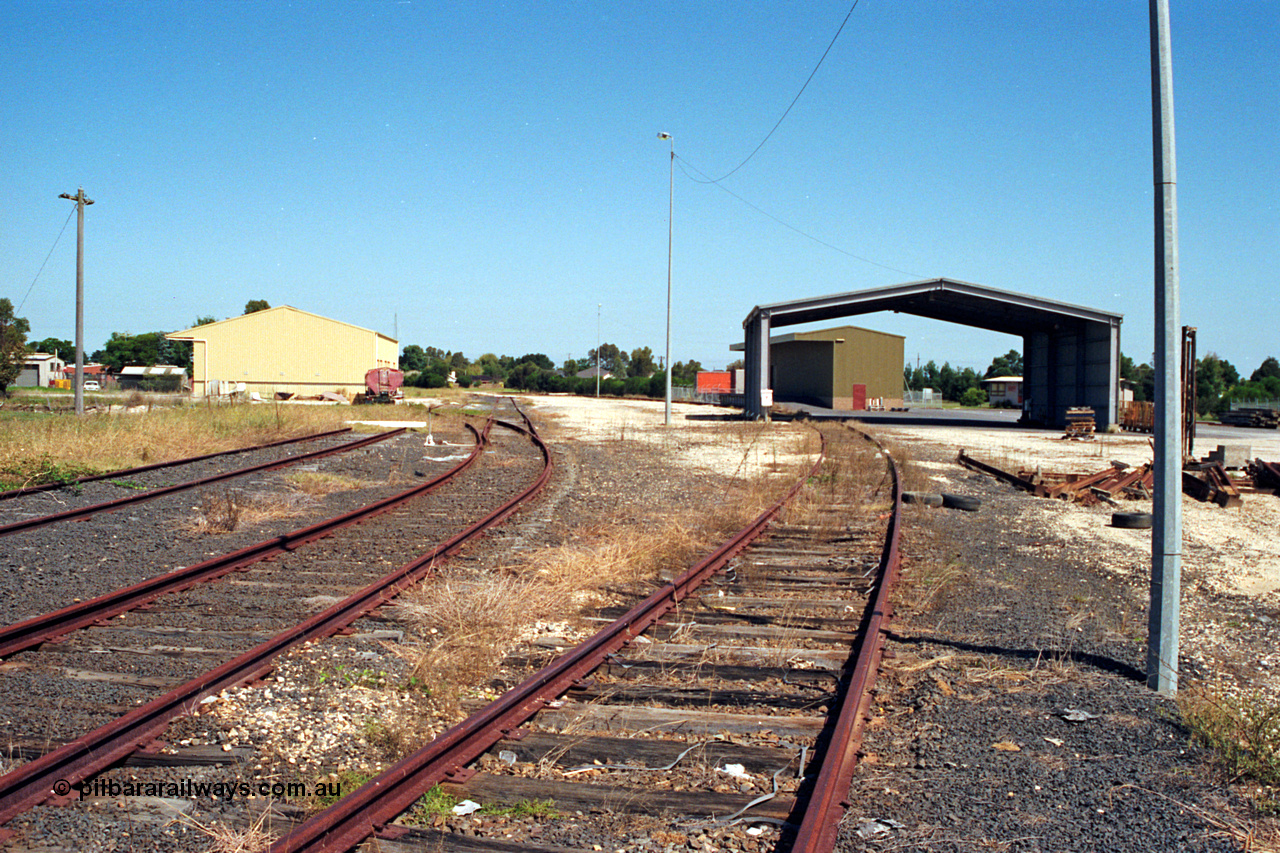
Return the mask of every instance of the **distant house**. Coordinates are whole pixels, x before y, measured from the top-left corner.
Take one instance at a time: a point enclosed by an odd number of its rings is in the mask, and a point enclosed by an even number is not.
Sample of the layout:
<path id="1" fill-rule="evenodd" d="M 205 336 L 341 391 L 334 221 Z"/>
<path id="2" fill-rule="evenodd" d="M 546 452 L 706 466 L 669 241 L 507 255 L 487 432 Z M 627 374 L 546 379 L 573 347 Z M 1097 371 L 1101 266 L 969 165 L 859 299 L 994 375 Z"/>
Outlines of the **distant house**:
<path id="1" fill-rule="evenodd" d="M 1023 376 L 997 376 L 982 380 L 982 385 L 986 388 L 989 404 L 993 406 L 1010 405 L 1020 408 L 1023 402 Z"/>
<path id="2" fill-rule="evenodd" d="M 16 387 L 50 387 L 55 379 L 62 378 L 62 371 L 65 363 L 54 354 L 34 352 L 28 354 L 24 359 L 21 371 L 11 384 Z"/>
<path id="3" fill-rule="evenodd" d="M 613 378 L 613 374 L 606 368 L 593 366 L 587 369 L 577 372 L 575 377 L 588 379 L 597 377 L 597 371 L 601 379 L 608 379 Z"/>

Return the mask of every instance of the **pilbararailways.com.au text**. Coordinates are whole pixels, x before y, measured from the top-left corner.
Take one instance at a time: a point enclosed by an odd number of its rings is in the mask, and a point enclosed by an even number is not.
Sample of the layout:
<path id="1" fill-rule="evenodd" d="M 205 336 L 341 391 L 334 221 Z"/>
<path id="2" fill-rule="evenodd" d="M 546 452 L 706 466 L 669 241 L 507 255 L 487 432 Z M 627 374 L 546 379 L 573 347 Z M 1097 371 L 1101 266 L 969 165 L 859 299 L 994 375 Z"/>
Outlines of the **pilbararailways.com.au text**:
<path id="1" fill-rule="evenodd" d="M 275 781 L 197 781 L 189 779 L 178 781 L 120 781 L 93 777 L 76 786 L 61 782 L 55 785 L 55 792 L 61 786 L 65 786 L 64 794 L 77 789 L 81 799 L 89 797 L 157 797 L 191 799 L 217 799 L 230 802 L 238 798 L 246 799 L 255 796 L 293 799 L 313 797 L 338 798 L 342 796 L 342 783 L 337 781 L 319 781 L 314 783 Z"/>

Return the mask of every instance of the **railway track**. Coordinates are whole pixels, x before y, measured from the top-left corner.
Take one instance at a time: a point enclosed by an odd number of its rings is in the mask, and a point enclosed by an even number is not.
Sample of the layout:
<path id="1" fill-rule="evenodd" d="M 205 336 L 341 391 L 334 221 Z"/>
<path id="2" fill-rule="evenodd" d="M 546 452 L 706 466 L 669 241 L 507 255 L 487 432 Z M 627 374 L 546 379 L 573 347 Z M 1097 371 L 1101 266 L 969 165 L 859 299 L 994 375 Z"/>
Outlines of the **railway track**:
<path id="1" fill-rule="evenodd" d="M 182 578 L 177 591 L 144 591 L 151 603 L 122 612 L 120 602 L 80 602 L 65 610 L 78 610 L 79 629 L 89 620 L 95 627 L 74 631 L 63 623 L 60 642 L 49 644 L 50 635 L 3 629 L 21 650 L 0 665 L 4 726 L 9 735 L 10 761 L 38 755 L 0 778 L 0 822 L 7 822 L 47 800 L 66 796 L 74 785 L 135 753 L 139 747 L 162 735 L 170 721 L 194 709 L 205 696 L 267 674 L 278 655 L 305 642 L 343 630 L 433 571 L 435 565 L 508 515 L 539 490 L 549 474 L 550 454 L 527 424 L 499 422 L 504 434 L 478 446 L 455 473 L 483 455 L 464 481 L 444 475 L 379 503 L 378 512 L 343 517 L 267 542 L 268 562 L 259 548 L 253 565 L 222 565 L 221 575 L 236 568 L 240 573 L 221 583 L 190 586 L 200 581 Z M 115 718 L 100 726 L 103 716 Z"/>
<path id="2" fill-rule="evenodd" d="M 607 614 L 608 626 L 355 791 L 299 825 L 269 848 L 274 852 L 351 850 L 375 835 L 379 851 L 436 849 L 515 850 L 715 849 L 831 851 L 878 662 L 882 629 L 896 572 L 900 491 L 895 465 L 857 435 L 832 433 L 826 458 L 785 497 L 710 555 L 622 614 Z M 785 506 L 810 481 L 802 508 Z M 465 814 L 448 807 L 457 802 L 479 807 Z"/>
<path id="3" fill-rule="evenodd" d="M 348 453 L 400 435 L 404 430 L 396 429 L 330 447 L 295 454 L 205 476 L 192 480 L 149 488 L 134 482 L 127 488 L 138 489 L 133 494 L 50 513 L 42 513 L 0 524 L 0 537 L 57 523 L 87 519 L 102 513 L 115 512 L 131 506 L 253 474 L 315 461 L 335 454 Z M 78 488 L 83 482 L 100 481 L 106 477 L 83 478 L 73 484 Z M 214 458 L 206 456 L 184 461 L 186 465 Z M 12 506 L 13 514 L 19 514 L 25 505 Z M 155 470 L 149 467 L 139 472 L 135 470 L 130 476 Z"/>

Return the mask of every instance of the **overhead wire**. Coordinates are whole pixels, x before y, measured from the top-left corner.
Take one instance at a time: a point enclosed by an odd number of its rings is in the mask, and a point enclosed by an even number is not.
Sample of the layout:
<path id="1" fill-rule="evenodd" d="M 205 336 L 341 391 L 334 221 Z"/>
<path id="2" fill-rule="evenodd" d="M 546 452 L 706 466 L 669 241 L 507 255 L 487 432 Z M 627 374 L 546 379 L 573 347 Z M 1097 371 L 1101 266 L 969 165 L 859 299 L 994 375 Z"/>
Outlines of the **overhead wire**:
<path id="1" fill-rule="evenodd" d="M 742 162 L 721 177 L 713 179 L 673 151 L 672 156 L 680 165 L 682 173 L 692 182 L 713 185 L 759 213 L 788 229 L 827 248 L 862 262 L 887 270 L 922 279 L 919 274 L 893 267 L 853 253 L 827 242 L 791 225 L 723 186 L 721 182 L 738 171 L 750 161 L 779 128 L 801 97 L 834 46 L 857 7 L 859 0 L 854 0 L 847 14 L 805 82 L 771 130 Z M 697 173 L 701 178 L 690 174 L 690 169 Z"/>
<path id="2" fill-rule="evenodd" d="M 784 221 L 715 181 L 700 181 L 689 174 L 688 169 L 703 175 L 701 171 L 676 154 L 676 160 L 685 176 L 697 182 L 713 184 L 719 189 L 725 192 L 747 206 L 780 225 L 810 240 L 839 253 L 868 264 L 887 270 L 918 278 L 925 278 L 925 276 L 898 268 L 855 254 L 812 235 Z"/>
<path id="3" fill-rule="evenodd" d="M 73 207 L 57 236 L 43 263 L 41 265 L 18 307 L 15 309 L 15 313 L 21 310 L 56 247 L 66 229 L 71 217 L 78 210 Z"/>
<path id="4" fill-rule="evenodd" d="M 787 117 L 807 88 L 833 47 L 857 6 L 860 0 L 855 0 L 824 52 L 806 80 L 781 116 L 769 132 L 744 160 L 731 170 L 719 178 L 697 182 L 712 183 L 717 183 L 732 175 L 747 164 L 765 144 L 777 130 Z"/>

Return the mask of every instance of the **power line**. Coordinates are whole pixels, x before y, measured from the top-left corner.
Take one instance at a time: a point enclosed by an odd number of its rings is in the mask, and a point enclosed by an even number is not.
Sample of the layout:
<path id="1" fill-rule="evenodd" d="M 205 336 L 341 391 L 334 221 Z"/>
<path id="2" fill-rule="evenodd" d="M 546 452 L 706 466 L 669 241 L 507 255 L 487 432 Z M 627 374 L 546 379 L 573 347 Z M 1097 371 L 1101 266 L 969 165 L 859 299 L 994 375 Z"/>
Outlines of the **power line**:
<path id="1" fill-rule="evenodd" d="M 754 210 L 786 228 L 802 236 L 834 251 L 868 264 L 916 278 L 926 278 L 922 275 L 890 266 L 853 253 L 825 241 L 795 227 L 771 214 L 725 187 L 716 181 L 700 181 L 688 173 L 686 166 L 706 178 L 705 174 L 677 154 L 676 158 L 686 176 L 699 183 L 707 183 L 712 184 Z"/>
<path id="2" fill-rule="evenodd" d="M 56 247 L 70 220 L 71 216 L 76 213 L 76 209 L 73 208 L 64 223 L 50 250 L 23 298 L 15 312 L 21 311 L 24 304 L 39 277 Z"/>
<path id="3" fill-rule="evenodd" d="M 839 37 L 858 4 L 859 0 L 854 0 L 851 8 L 816 65 L 796 95 L 773 127 L 750 154 L 737 166 L 719 178 L 698 182 L 717 183 L 732 175 L 748 163 L 778 129 L 805 91 Z"/>

